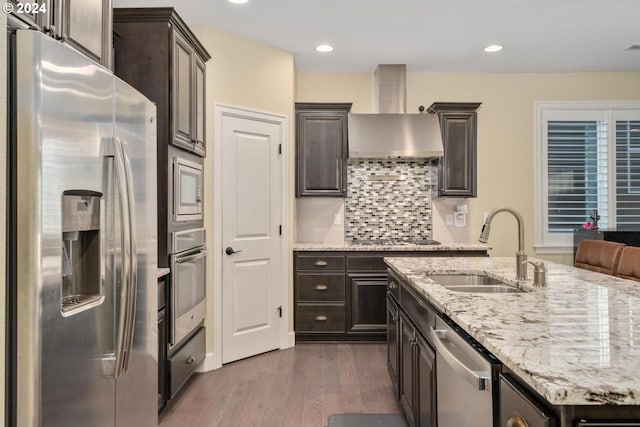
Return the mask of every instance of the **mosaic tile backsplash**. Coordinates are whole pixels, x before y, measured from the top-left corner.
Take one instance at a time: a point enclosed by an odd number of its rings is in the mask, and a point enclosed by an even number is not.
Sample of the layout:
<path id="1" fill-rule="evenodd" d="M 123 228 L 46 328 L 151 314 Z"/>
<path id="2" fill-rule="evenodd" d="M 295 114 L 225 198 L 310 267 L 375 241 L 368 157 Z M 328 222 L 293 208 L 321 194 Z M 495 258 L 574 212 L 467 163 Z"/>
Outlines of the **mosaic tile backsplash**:
<path id="1" fill-rule="evenodd" d="M 345 241 L 349 243 L 365 240 L 395 240 L 432 239 L 432 194 L 436 181 L 435 168 L 425 161 L 398 161 L 374 160 L 372 161 L 351 161 L 348 165 L 348 189 L 345 204 Z"/>

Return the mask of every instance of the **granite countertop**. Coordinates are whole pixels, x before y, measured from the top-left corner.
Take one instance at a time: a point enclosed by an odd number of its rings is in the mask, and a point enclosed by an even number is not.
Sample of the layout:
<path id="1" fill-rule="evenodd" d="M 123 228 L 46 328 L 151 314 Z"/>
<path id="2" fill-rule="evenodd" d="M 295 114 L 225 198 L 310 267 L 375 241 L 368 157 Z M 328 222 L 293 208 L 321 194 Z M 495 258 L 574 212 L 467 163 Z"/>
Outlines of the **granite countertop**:
<path id="1" fill-rule="evenodd" d="M 532 287 L 532 280 L 515 282 L 515 258 L 456 257 L 416 258 L 401 257 L 384 259 L 402 278 L 491 352 L 505 365 L 553 405 L 640 405 L 640 283 L 545 261 L 548 268 L 548 287 L 540 289 Z M 531 292 L 494 294 L 468 293 L 449 291 L 425 276 L 437 273 L 482 273 L 513 284 Z M 533 277 L 532 267 L 529 267 L 529 278 Z"/>
<path id="2" fill-rule="evenodd" d="M 292 249 L 296 251 L 431 251 L 435 252 L 444 251 L 486 251 L 492 248 L 486 244 L 474 243 L 443 243 L 439 245 L 422 245 L 410 244 L 388 245 L 368 245 L 344 243 L 295 243 Z"/>
<path id="3" fill-rule="evenodd" d="M 165 276 L 169 274 L 170 272 L 170 268 L 157 268 L 157 278 L 160 278 Z"/>

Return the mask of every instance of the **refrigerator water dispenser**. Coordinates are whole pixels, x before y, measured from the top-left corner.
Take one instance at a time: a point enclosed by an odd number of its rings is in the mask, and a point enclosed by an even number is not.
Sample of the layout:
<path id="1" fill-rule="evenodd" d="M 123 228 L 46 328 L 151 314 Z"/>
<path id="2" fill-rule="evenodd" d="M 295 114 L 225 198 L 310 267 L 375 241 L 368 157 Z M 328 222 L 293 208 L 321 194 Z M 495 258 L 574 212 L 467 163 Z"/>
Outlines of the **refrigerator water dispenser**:
<path id="1" fill-rule="evenodd" d="M 100 207 L 102 193 L 86 190 L 68 190 L 63 193 L 62 200 L 62 281 L 61 304 L 62 315 L 68 316 L 98 304 L 103 300 L 101 280 Z"/>

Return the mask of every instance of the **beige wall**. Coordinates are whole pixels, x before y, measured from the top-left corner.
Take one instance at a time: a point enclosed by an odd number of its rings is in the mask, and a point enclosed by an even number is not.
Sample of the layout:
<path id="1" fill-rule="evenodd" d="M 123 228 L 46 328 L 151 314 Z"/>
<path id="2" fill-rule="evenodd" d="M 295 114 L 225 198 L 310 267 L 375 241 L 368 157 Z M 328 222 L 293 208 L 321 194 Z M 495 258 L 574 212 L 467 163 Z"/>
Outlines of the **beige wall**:
<path id="1" fill-rule="evenodd" d="M 214 161 L 211 147 L 218 141 L 214 141 L 213 116 L 213 107 L 216 103 L 287 116 L 289 120 L 288 139 L 288 147 L 289 171 L 294 169 L 293 123 L 295 68 L 293 54 L 205 26 L 192 26 L 193 31 L 213 58 L 207 63 L 207 90 L 206 101 L 207 113 L 206 136 L 209 147 L 208 154 L 205 160 L 205 177 L 206 187 L 213 189 L 213 167 Z M 205 225 L 207 229 L 207 241 L 209 246 L 213 240 L 213 210 L 222 208 L 214 206 L 213 193 L 209 189 L 205 195 Z M 206 325 L 209 331 L 213 331 L 213 299 L 208 297 Z M 293 223 L 293 202 L 289 201 L 287 216 L 287 224 Z M 207 284 L 213 284 L 213 270 L 210 262 L 207 271 Z M 207 337 L 207 352 L 213 351 L 213 336 L 209 333 Z M 289 181 L 289 193 L 293 194 L 294 181 Z M 292 232 L 290 228 L 288 239 L 288 248 L 291 244 Z M 288 271 L 288 283 L 292 283 L 292 272 Z M 212 286 L 208 286 L 208 295 L 213 295 Z M 293 321 L 291 312 L 289 330 L 292 330 Z"/>
<path id="2" fill-rule="evenodd" d="M 601 101 L 640 100 L 640 73 L 550 73 L 542 74 L 436 73 L 409 73 L 407 75 L 407 112 L 418 112 L 419 104 L 427 107 L 434 101 L 460 101 L 483 102 L 478 114 L 478 198 L 469 199 L 469 236 L 473 239 L 480 234 L 483 213 L 502 205 L 512 206 L 524 216 L 527 253 L 534 256 L 534 139 L 535 101 Z M 296 102 L 328 101 L 353 102 L 360 112 L 372 112 L 371 84 L 373 76 L 365 74 L 314 73 L 298 73 L 296 84 Z M 489 243 L 494 256 L 513 256 L 517 246 L 516 220 L 506 214 L 501 214 L 495 218 Z M 539 257 L 563 263 L 571 263 L 571 255 L 550 255 Z M 441 201 L 443 205 L 452 205 L 452 201 Z"/>

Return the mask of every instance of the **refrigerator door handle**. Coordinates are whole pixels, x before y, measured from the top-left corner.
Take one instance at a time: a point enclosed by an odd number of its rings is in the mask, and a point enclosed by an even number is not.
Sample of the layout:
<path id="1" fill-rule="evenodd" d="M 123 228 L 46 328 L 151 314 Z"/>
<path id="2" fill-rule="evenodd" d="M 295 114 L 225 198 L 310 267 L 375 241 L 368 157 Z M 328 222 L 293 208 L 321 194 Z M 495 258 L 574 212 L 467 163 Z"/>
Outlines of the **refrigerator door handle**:
<path id="1" fill-rule="evenodd" d="M 124 172 L 126 184 L 126 191 L 128 211 L 129 239 L 130 250 L 129 263 L 129 281 L 127 289 L 128 294 L 127 296 L 126 309 L 127 313 L 125 327 L 125 347 L 122 371 L 123 374 L 128 370 L 130 357 L 132 351 L 135 321 L 135 316 L 138 284 L 137 279 L 137 269 L 138 265 L 137 258 L 137 227 L 135 215 L 135 198 L 133 176 L 127 142 L 121 141 L 120 146 L 124 167 Z"/>
<path id="2" fill-rule="evenodd" d="M 113 377 L 117 378 L 125 372 L 125 359 L 127 340 L 128 303 L 131 274 L 131 243 L 129 205 L 128 189 L 126 180 L 125 161 L 123 157 L 122 142 L 117 138 L 113 138 L 111 146 L 108 152 L 114 158 L 116 187 L 118 195 L 120 219 L 121 239 L 121 282 L 119 312 L 117 325 L 117 338 L 114 371 Z"/>

